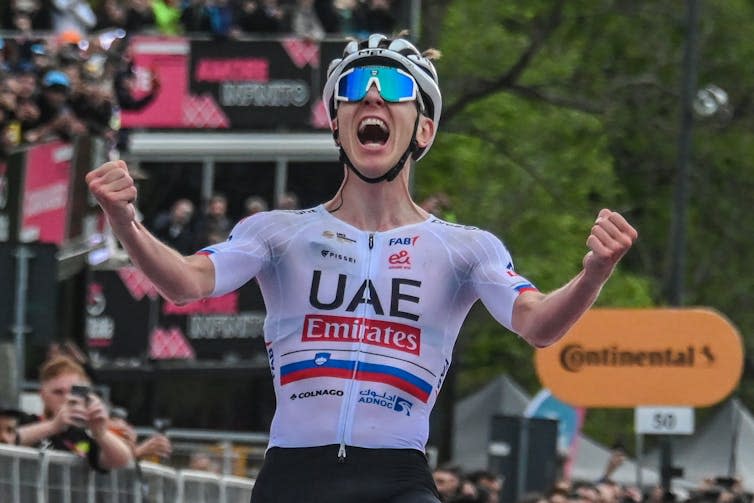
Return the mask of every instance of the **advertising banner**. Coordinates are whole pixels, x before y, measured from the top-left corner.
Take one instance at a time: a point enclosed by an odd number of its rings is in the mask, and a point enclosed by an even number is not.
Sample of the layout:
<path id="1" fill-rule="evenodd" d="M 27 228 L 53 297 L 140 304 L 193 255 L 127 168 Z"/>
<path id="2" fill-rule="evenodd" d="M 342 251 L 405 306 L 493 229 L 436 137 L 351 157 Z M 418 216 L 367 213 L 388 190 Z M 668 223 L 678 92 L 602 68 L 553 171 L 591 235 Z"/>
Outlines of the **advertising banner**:
<path id="1" fill-rule="evenodd" d="M 43 243 L 53 243 L 59 245 L 67 238 L 67 218 L 73 148 L 70 144 L 57 141 L 30 148 L 26 155 L 26 168 L 22 190 L 23 198 L 20 240 L 26 242 L 35 241 Z"/>
<path id="2" fill-rule="evenodd" d="M 136 267 L 124 267 L 117 270 L 95 270 L 88 286 L 86 335 L 88 348 L 102 361 L 119 359 L 156 360 L 196 359 L 201 360 L 234 360 L 267 358 L 263 340 L 264 304 L 257 284 L 253 280 L 234 292 L 217 298 L 206 299 L 180 306 L 163 299 L 153 284 Z"/>
<path id="3" fill-rule="evenodd" d="M 203 96 L 209 95 L 222 110 L 233 128 L 274 130 L 280 128 L 307 129 L 309 125 L 313 107 L 318 96 L 319 47 L 318 43 L 294 39 L 278 41 L 229 41 L 225 42 L 207 41 L 191 41 L 190 89 L 193 94 Z"/>
<path id="4" fill-rule="evenodd" d="M 330 60 L 341 55 L 345 42 L 341 40 L 316 42 L 292 37 L 275 40 L 229 41 L 192 40 L 176 37 L 136 36 L 129 42 L 134 64 L 132 96 L 137 100 L 152 92 L 154 79 L 161 83 L 155 99 L 140 110 L 121 110 L 121 125 L 125 128 L 203 128 L 270 131 L 286 130 L 299 131 L 329 129 L 321 95 L 326 77 L 326 66 Z"/>
<path id="5" fill-rule="evenodd" d="M 121 126 L 125 128 L 143 127 L 164 128 L 177 128 L 192 127 L 191 122 L 186 118 L 193 108 L 191 107 L 192 101 L 188 91 L 188 66 L 189 40 L 178 37 L 160 37 L 138 36 L 132 38 L 130 45 L 134 65 L 133 70 L 133 83 L 132 98 L 141 99 L 152 91 L 153 78 L 160 82 L 160 88 L 154 100 L 140 110 L 121 110 Z M 194 127 L 204 127 L 202 124 Z M 185 112 L 183 107 L 188 107 Z"/>
<path id="6" fill-rule="evenodd" d="M 536 369 L 542 384 L 561 400 L 574 406 L 591 407 L 631 407 L 656 405 L 701 406 L 714 405 L 729 395 L 738 384 L 743 370 L 743 348 L 741 338 L 735 327 L 725 318 L 711 309 L 690 308 L 686 309 L 593 309 L 587 312 L 558 343 L 535 353 Z"/>

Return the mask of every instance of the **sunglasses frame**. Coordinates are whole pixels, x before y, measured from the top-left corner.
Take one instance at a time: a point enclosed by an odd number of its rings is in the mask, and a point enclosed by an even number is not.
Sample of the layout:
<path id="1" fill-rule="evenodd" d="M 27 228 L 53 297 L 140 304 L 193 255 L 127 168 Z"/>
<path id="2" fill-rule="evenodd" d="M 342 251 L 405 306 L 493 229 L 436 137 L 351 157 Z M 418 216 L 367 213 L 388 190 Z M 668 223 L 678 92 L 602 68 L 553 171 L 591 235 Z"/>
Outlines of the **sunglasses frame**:
<path id="1" fill-rule="evenodd" d="M 348 69 L 340 75 L 335 84 L 334 101 L 335 108 L 337 109 L 339 102 L 352 103 L 357 103 L 365 98 L 374 83 L 382 99 L 389 103 L 401 103 L 411 101 L 417 101 L 421 110 L 425 110 L 418 84 L 411 74 L 401 69 L 395 67 L 380 65 L 369 65 L 367 66 L 359 66 Z M 389 100 L 382 95 L 381 86 L 378 76 L 372 76 L 366 84 L 363 96 L 358 100 L 351 100 L 346 97 L 339 95 L 339 89 L 341 80 L 351 74 L 357 69 L 368 69 L 371 68 L 376 68 L 380 69 L 385 68 L 393 70 L 402 75 L 409 78 L 413 85 L 413 89 L 412 96 L 398 99 L 397 101 L 393 101 Z"/>

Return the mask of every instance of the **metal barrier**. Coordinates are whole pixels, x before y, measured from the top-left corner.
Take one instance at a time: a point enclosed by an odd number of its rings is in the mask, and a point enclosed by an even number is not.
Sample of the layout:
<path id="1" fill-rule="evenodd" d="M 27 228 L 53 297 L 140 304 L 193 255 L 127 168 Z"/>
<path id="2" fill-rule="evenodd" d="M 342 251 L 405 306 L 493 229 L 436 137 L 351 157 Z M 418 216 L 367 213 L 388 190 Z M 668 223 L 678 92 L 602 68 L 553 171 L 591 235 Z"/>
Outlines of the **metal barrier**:
<path id="1" fill-rule="evenodd" d="M 9 503 L 248 503 L 254 483 L 252 479 L 187 470 L 175 470 L 158 464 L 143 462 L 138 465 L 102 474 L 91 470 L 84 460 L 66 452 L 0 445 L 0 502 Z"/>

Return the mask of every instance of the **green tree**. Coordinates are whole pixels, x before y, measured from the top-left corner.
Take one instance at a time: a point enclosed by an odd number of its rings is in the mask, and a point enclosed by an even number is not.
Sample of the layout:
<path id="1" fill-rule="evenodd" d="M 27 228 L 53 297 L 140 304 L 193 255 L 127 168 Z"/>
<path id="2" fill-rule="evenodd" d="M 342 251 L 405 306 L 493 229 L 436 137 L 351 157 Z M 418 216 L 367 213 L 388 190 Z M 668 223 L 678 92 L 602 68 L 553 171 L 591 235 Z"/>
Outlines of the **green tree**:
<path id="1" fill-rule="evenodd" d="M 684 10 L 680 3 L 601 1 L 525 1 L 461 0 L 440 2 L 423 25 L 422 39 L 444 53 L 438 63 L 445 104 L 439 135 L 431 155 L 417 166 L 419 198 L 438 192 L 448 193 L 458 222 L 485 227 L 502 237 L 521 271 L 544 291 L 557 287 L 579 270 L 589 227 L 601 206 L 621 210 L 638 229 L 641 237 L 600 296 L 599 305 L 636 306 L 665 305 L 671 259 L 669 242 L 680 114 L 681 62 L 685 37 Z M 696 121 L 689 212 L 685 304 L 712 306 L 731 318 L 748 342 L 754 323 L 747 301 L 752 296 L 753 267 L 747 253 L 754 239 L 754 219 L 748 218 L 747 194 L 752 194 L 751 102 L 754 76 L 743 71 L 754 50 L 752 26 L 737 21 L 754 16 L 754 5 L 743 0 L 702 4 L 699 84 L 715 83 L 729 92 L 732 113 Z M 531 363 L 532 350 L 499 327 L 482 308 L 474 308 L 462 332 L 457 357 L 460 394 L 466 393 L 501 371 L 509 372 L 533 393 L 539 385 Z M 605 442 L 631 429 L 626 411 L 595 411 L 588 414 L 587 431 Z M 746 378 L 737 391 L 747 404 L 754 407 L 754 385 Z"/>

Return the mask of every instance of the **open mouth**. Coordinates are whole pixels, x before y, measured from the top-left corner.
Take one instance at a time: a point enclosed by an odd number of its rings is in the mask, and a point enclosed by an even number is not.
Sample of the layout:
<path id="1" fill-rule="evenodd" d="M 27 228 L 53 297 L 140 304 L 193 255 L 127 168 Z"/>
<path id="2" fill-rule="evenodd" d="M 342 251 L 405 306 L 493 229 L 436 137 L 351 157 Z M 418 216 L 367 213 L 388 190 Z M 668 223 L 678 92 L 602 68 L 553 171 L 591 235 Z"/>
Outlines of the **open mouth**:
<path id="1" fill-rule="evenodd" d="M 363 145 L 384 145 L 389 138 L 390 132 L 385 122 L 377 118 L 365 118 L 360 122 L 357 134 L 359 142 Z"/>

